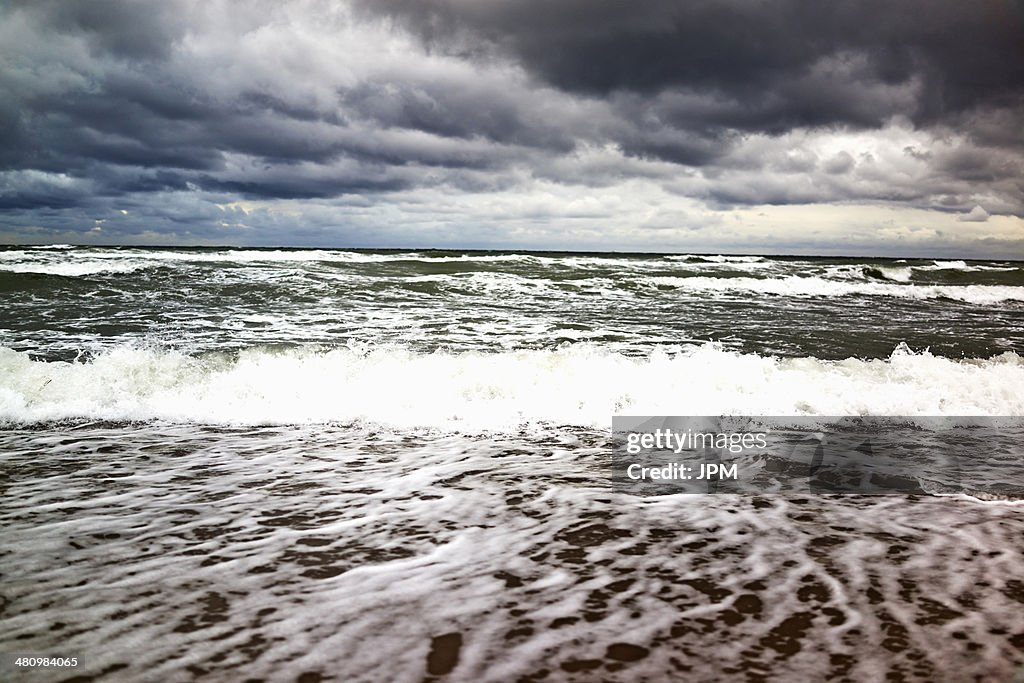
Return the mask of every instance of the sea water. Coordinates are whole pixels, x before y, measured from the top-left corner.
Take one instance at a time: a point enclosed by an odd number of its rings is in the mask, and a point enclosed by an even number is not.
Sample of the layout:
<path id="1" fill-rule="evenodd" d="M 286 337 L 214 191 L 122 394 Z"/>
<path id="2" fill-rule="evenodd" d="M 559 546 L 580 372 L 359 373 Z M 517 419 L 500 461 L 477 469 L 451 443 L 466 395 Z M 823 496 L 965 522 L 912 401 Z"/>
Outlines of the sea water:
<path id="1" fill-rule="evenodd" d="M 1014 430 L 968 465 L 982 473 L 971 490 L 947 486 L 922 495 L 731 494 L 642 496 L 613 486 L 608 469 L 613 415 L 934 416 L 1024 416 L 1024 265 L 1018 262 L 756 256 L 332 250 L 9 247 L 0 258 L 0 652 L 78 656 L 74 671 L 9 670 L 15 680 L 55 680 L 80 675 L 103 681 L 234 680 L 602 680 L 815 679 L 1009 680 L 1024 663 L 1023 450 Z M 905 447 L 937 450 L 934 433 L 924 432 Z"/>

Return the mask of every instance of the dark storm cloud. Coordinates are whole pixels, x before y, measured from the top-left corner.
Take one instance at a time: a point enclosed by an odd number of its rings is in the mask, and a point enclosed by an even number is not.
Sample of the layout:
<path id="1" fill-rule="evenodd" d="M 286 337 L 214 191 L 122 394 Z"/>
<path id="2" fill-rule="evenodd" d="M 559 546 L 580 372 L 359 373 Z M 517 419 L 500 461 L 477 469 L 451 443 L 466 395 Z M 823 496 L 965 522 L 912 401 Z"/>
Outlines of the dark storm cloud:
<path id="1" fill-rule="evenodd" d="M 1024 212 L 1024 24 L 1015 12 L 1023 0 L 971 3 L 940 0 L 821 2 L 543 0 L 356 0 L 352 6 L 315 0 L 232 2 L 97 0 L 87 2 L 13 1 L 0 12 L 0 210 L 80 209 L 78 217 L 131 205 L 133 213 L 180 194 L 177 211 L 211 221 L 224 209 L 198 210 L 200 201 L 347 199 L 426 190 L 471 193 L 529 191 L 533 182 L 600 190 L 635 179 L 717 208 L 753 204 L 880 201 L 965 214 L 980 204 L 973 217 Z M 850 134 L 863 131 L 878 134 L 871 151 Z"/>
<path id="2" fill-rule="evenodd" d="M 271 196 L 281 199 L 303 199 L 326 198 L 353 193 L 394 191 L 408 188 L 411 184 L 398 178 L 391 177 L 378 179 L 360 177 L 341 179 L 333 177 L 329 178 L 304 177 L 291 174 L 269 179 L 265 178 L 247 180 L 224 180 L 205 176 L 199 180 L 203 188 L 211 191 L 249 196 Z"/>
<path id="3" fill-rule="evenodd" d="M 673 88 L 709 93 L 719 99 L 722 106 L 708 109 L 707 122 L 749 130 L 781 132 L 794 127 L 836 124 L 877 125 L 893 113 L 890 103 L 880 100 L 863 102 L 851 96 L 863 85 L 891 86 L 920 84 L 921 92 L 902 112 L 920 122 L 932 122 L 971 108 L 1019 103 L 1024 90 L 1024 30 L 1018 0 L 992 0 L 970 3 L 953 0 L 860 0 L 832 4 L 807 0 L 748 2 L 744 0 L 636 0 L 627 3 L 616 0 L 524 0 L 517 2 L 466 2 L 462 0 L 360 0 L 360 7 L 369 14 L 388 13 L 440 50 L 463 31 L 510 51 L 535 75 L 564 90 L 597 95 L 626 91 L 649 94 Z"/>
<path id="4" fill-rule="evenodd" d="M 576 137 L 572 131 L 531 119 L 529 108 L 519 98 L 519 93 L 509 92 L 485 83 L 442 82 L 384 83 L 365 82 L 339 93 L 341 105 L 387 128 L 404 128 L 422 131 L 443 137 L 464 138 L 478 136 L 502 144 L 538 147 L 557 153 L 572 151 Z"/>
<path id="5" fill-rule="evenodd" d="M 14 0 L 12 7 L 20 9 L 31 9 L 49 26 L 60 33 L 82 35 L 97 52 L 107 53 L 116 57 L 137 60 L 159 59 L 167 56 L 174 40 L 183 34 L 186 26 L 181 16 L 175 17 L 173 4 L 138 2 L 125 2 L 121 0 L 85 0 L 81 2 L 66 2 L 62 0 Z"/>

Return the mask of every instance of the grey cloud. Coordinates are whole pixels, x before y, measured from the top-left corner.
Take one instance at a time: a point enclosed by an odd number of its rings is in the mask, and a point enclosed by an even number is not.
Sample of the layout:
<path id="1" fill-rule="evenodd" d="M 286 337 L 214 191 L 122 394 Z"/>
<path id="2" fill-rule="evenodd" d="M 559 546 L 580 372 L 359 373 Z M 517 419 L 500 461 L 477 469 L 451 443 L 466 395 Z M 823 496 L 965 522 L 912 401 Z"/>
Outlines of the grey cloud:
<path id="1" fill-rule="evenodd" d="M 840 175 L 849 172 L 855 166 L 855 159 L 846 151 L 841 151 L 824 163 L 822 168 L 826 173 L 834 175 Z"/>

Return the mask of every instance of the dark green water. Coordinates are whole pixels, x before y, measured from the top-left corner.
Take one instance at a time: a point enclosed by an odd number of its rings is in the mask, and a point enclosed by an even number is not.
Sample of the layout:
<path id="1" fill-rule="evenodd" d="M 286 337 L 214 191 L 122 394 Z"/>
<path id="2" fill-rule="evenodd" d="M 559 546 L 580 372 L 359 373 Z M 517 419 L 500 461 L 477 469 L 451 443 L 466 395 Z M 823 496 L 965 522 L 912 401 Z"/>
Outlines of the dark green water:
<path id="1" fill-rule="evenodd" d="M 713 342 L 744 353 L 825 359 L 886 358 L 898 344 L 952 358 L 986 358 L 1024 346 L 1024 263 L 1006 262 L 809 258 L 530 253 L 178 249 L 7 249 L 0 252 L 0 344 L 45 359 L 69 359 L 128 342 L 171 347 L 190 353 L 236 350 L 259 345 L 302 345 L 398 344 L 418 352 L 548 349 L 583 341 L 629 355 L 646 354 L 657 347 Z"/>

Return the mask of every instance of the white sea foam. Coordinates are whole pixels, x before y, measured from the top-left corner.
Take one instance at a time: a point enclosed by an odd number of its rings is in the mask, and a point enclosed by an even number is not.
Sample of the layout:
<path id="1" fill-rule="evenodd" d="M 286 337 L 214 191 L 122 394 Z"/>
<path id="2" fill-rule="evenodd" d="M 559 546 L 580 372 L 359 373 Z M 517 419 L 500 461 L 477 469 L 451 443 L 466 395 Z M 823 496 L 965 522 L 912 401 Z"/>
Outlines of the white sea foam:
<path id="1" fill-rule="evenodd" d="M 832 297 L 857 295 L 898 297 L 922 300 L 944 298 L 978 304 L 995 304 L 1007 301 L 1024 301 L 1024 287 L 999 285 L 928 285 L 876 283 L 835 280 L 818 277 L 750 278 L 742 277 L 730 278 L 656 276 L 645 278 L 641 281 L 654 286 L 668 286 L 695 292 L 749 292 L 785 296 Z"/>
<path id="2" fill-rule="evenodd" d="M 68 419 L 143 420 L 156 419 L 227 424 L 288 424 L 363 421 L 400 427 L 415 426 L 470 430 L 508 430 L 542 422 L 605 428 L 614 414 L 1024 415 L 1024 361 L 1012 351 L 987 360 L 954 360 L 898 349 L 889 359 L 826 361 L 809 358 L 781 359 L 727 351 L 713 345 L 692 347 L 675 354 L 660 352 L 645 358 L 633 358 L 584 344 L 550 351 L 415 354 L 403 348 L 274 351 L 253 349 L 231 358 L 220 355 L 192 357 L 176 352 L 123 346 L 80 363 L 34 361 L 25 353 L 0 348 L 0 419 L 23 423 Z"/>
<path id="3" fill-rule="evenodd" d="M 1020 604 L 1010 599 L 1019 584 L 1020 510 L 1009 506 L 918 496 L 667 496 L 643 499 L 609 490 L 603 439 L 556 429 L 540 440 L 514 435 L 483 439 L 344 428 L 205 429 L 189 425 L 95 425 L 2 433 L 6 467 L 18 477 L 0 505 L 0 546 L 10 549 L 4 559 L 4 611 L 0 639 L 28 652 L 85 653 L 75 674 L 98 678 L 117 665 L 116 680 L 190 681 L 200 669 L 212 680 L 290 681 L 322 678 L 349 681 L 603 681 L 722 680 L 724 666 L 772 674 L 772 680 L 817 680 L 838 661 L 848 662 L 848 680 L 879 680 L 878 673 L 904 667 L 921 680 L 1010 680 L 1021 659 L 1012 645 L 1020 624 Z M 448 674 L 430 675 L 433 645 L 443 633 L 456 640 Z M 624 648 L 643 657 L 627 663 L 614 653 Z M 570 677 L 581 662 L 601 667 Z"/>
<path id="4" fill-rule="evenodd" d="M 87 259 L 70 261 L 58 260 L 42 261 L 42 260 L 15 262 L 0 262 L 0 271 L 19 273 L 32 273 L 54 275 L 69 277 L 80 277 L 99 274 L 131 273 L 147 267 L 151 264 L 123 260 L 118 262 Z"/>
<path id="5" fill-rule="evenodd" d="M 1004 272 L 1017 270 L 1017 266 L 1012 266 L 1002 265 L 998 266 L 977 264 L 972 264 L 968 265 L 965 261 L 959 260 L 955 261 L 934 261 L 932 265 L 913 266 L 915 270 L 928 271 L 951 270 L 957 270 L 965 272 L 998 271 Z"/>
<path id="6" fill-rule="evenodd" d="M 147 262 L 194 263 L 306 263 L 323 262 L 346 263 L 373 263 L 411 261 L 427 263 L 471 263 L 504 262 L 565 263 L 569 265 L 592 265 L 597 262 L 607 265 L 620 264 L 616 259 L 582 258 L 561 259 L 523 254 L 465 254 L 457 256 L 428 256 L 418 252 L 390 253 L 386 254 L 333 250 L 252 250 L 192 251 L 164 251 L 129 249 L 103 250 L 95 249 L 47 253 L 52 247 L 39 247 L 40 251 L 27 252 L 23 250 L 0 251 L 0 261 L 26 261 L 33 267 L 59 267 L 64 264 L 80 262 L 114 261 L 126 264 L 136 262 L 138 267 L 144 267 Z"/>
<path id="7" fill-rule="evenodd" d="M 550 288 L 553 284 L 551 280 L 540 278 L 528 278 L 511 273 L 495 272 L 470 272 L 455 274 L 433 274 L 408 277 L 407 282 L 435 282 L 448 289 L 466 290 L 478 293 L 535 294 L 539 291 Z"/>

